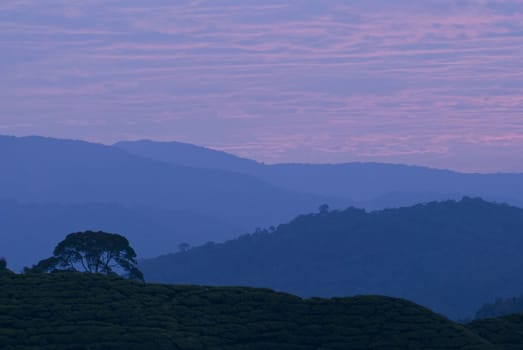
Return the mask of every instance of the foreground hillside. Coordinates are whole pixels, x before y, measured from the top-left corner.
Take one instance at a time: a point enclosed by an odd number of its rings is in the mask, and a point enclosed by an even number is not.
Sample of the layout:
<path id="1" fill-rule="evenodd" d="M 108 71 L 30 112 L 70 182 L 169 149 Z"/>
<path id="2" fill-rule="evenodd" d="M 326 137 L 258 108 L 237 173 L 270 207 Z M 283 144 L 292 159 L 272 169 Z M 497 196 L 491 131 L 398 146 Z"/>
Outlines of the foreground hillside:
<path id="1" fill-rule="evenodd" d="M 122 349 L 258 349 L 262 350 L 321 349 L 500 349 L 466 328 L 405 300 L 373 296 L 333 299 L 316 299 L 304 300 L 294 296 L 261 289 L 154 285 L 137 283 L 115 278 L 75 273 L 66 273 L 17 275 L 6 272 L 0 274 L 0 349 L 36 349 L 48 350 L 73 349 L 105 350 Z M 506 342 L 505 338 L 498 337 L 497 341 Z"/>
<path id="2" fill-rule="evenodd" d="M 507 350 L 521 350 L 523 342 L 523 313 L 519 313 L 503 317 L 481 320 L 470 323 L 467 327 L 485 339 L 488 339 L 491 343 L 496 344 L 502 349 Z"/>
<path id="3" fill-rule="evenodd" d="M 487 301 L 502 295 L 519 295 L 523 290 L 522 268 L 523 262 L 523 209 L 489 203 L 479 199 L 466 198 L 458 202 L 450 201 L 368 213 L 362 210 L 351 209 L 300 216 L 288 224 L 281 225 L 273 232 L 260 232 L 221 244 L 209 244 L 180 253 L 143 261 L 141 267 L 147 280 L 156 282 L 216 285 L 241 285 L 270 288 L 303 296 L 342 296 L 362 294 L 378 294 L 406 298 L 455 319 L 470 317 Z"/>

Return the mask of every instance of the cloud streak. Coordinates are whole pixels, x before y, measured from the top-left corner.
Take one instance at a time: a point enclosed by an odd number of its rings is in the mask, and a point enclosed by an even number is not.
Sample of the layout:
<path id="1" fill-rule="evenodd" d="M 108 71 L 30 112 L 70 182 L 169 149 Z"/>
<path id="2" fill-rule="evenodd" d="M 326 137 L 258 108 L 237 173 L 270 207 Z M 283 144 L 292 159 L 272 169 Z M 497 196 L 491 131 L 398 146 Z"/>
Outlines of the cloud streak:
<path id="1" fill-rule="evenodd" d="M 523 1 L 496 0 L 358 1 L 327 0 L 320 3 L 297 1 L 151 1 L 144 7 L 142 0 L 69 1 L 5 0 L 0 5 L 0 49 L 7 54 L 0 56 L 0 96 L 2 133 L 22 134 L 30 133 L 79 138 L 109 143 L 122 139 L 149 137 L 162 140 L 179 140 L 215 147 L 268 162 L 296 161 L 335 162 L 358 160 L 405 162 L 474 171 L 523 171 L 523 142 Z M 467 157 L 475 162 L 459 162 Z"/>

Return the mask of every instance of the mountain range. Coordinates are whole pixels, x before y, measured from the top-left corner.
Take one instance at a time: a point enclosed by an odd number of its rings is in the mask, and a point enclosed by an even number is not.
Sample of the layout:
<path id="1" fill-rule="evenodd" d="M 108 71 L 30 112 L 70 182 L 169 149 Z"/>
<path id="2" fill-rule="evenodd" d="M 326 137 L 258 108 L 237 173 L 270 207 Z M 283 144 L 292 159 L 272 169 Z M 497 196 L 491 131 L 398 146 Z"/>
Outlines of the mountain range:
<path id="1" fill-rule="evenodd" d="M 370 210 L 410 205 L 434 200 L 457 199 L 465 195 L 476 196 L 517 205 L 523 204 L 523 174 L 463 174 L 450 171 L 391 164 L 357 163 L 337 164 L 283 164 L 269 165 L 218 151 L 183 143 L 146 141 L 120 142 L 110 146 L 80 141 L 36 137 L 22 137 L 0 136 L 0 157 L 2 164 L 0 175 L 0 236 L 2 243 L 0 254 L 6 256 L 13 267 L 19 269 L 49 255 L 51 249 L 61 238 L 73 231 L 92 229 L 110 230 L 128 236 L 141 257 L 152 257 L 177 250 L 181 242 L 199 246 L 209 241 L 221 242 L 260 228 L 274 226 L 290 220 L 300 214 L 314 211 L 325 202 L 333 208 L 362 207 Z"/>
<path id="2" fill-rule="evenodd" d="M 395 164 L 371 163 L 311 164 L 278 164 L 268 165 L 235 156 L 219 151 L 177 142 L 157 142 L 144 140 L 131 142 L 119 142 L 114 145 L 130 153 L 169 163 L 209 169 L 217 169 L 250 175 L 270 184 L 302 193 L 308 193 L 325 196 L 340 197 L 350 199 L 355 206 L 371 209 L 380 209 L 414 204 L 433 200 L 458 199 L 464 196 L 479 196 L 486 199 L 518 205 L 523 204 L 523 174 L 499 173 L 495 174 L 461 173 L 445 170 Z"/>
<path id="3" fill-rule="evenodd" d="M 254 228 L 277 224 L 303 212 L 311 211 L 323 202 L 332 201 L 342 204 L 349 202 L 322 196 L 300 193 L 266 183 L 252 176 L 216 169 L 205 169 L 167 163 L 131 154 L 118 148 L 78 141 L 52 139 L 39 137 L 0 137 L 0 157 L 2 164 L 0 175 L 0 200 L 4 200 L 3 204 L 5 212 L 19 212 L 18 216 L 12 216 L 1 218 L 0 234 L 3 241 L 1 254 L 6 255 L 12 265 L 20 268 L 22 264 L 30 264 L 26 250 L 34 250 L 33 260 L 49 255 L 49 246 L 58 243 L 52 239 L 81 228 L 85 230 L 104 223 L 106 231 L 110 228 L 126 236 L 132 221 L 143 222 L 140 240 L 132 241 L 141 256 L 153 256 L 166 251 L 175 251 L 180 243 L 186 241 L 191 244 L 197 244 L 212 240 L 222 240 L 235 237 Z M 129 222 L 122 220 L 122 216 L 135 218 Z M 46 239 L 47 245 L 32 243 Z M 21 207 L 27 208 L 27 212 L 20 214 Z M 23 237 L 25 243 L 20 246 L 18 241 Z M 40 226 L 39 222 L 52 223 Z M 147 239 L 146 247 L 141 244 Z"/>

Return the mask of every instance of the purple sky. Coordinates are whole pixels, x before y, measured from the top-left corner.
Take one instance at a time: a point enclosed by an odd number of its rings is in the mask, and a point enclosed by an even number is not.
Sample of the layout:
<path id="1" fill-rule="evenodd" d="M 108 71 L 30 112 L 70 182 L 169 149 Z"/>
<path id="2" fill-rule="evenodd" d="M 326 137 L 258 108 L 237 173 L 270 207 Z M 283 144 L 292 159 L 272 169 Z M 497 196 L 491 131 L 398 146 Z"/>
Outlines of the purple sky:
<path id="1" fill-rule="evenodd" d="M 277 1 L 265 0 L 207 1 L 139 0 L 0 0 L 0 134 L 22 135 L 35 134 L 108 143 L 126 139 L 176 140 L 212 147 L 266 162 L 326 162 L 371 161 L 401 162 L 470 171 L 523 171 L 523 0 L 367 0 Z"/>

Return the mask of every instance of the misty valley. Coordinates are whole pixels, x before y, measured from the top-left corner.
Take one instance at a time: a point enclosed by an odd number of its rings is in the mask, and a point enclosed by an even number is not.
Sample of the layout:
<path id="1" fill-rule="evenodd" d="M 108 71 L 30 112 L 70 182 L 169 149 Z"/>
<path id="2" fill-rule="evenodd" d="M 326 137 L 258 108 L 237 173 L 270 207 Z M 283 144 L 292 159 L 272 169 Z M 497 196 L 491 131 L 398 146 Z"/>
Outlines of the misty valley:
<path id="1" fill-rule="evenodd" d="M 0 236 L 0 349 L 388 349 L 520 349 L 523 342 L 523 208 L 523 173 L 476 174 L 384 163 L 308 164 L 267 164 L 184 143 L 143 141 L 117 143 L 111 146 L 63 139 L 0 136 L 0 155 L 3 165 L 0 175 Z"/>

